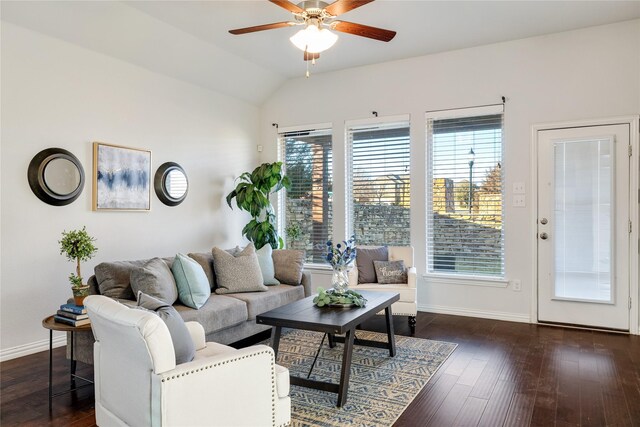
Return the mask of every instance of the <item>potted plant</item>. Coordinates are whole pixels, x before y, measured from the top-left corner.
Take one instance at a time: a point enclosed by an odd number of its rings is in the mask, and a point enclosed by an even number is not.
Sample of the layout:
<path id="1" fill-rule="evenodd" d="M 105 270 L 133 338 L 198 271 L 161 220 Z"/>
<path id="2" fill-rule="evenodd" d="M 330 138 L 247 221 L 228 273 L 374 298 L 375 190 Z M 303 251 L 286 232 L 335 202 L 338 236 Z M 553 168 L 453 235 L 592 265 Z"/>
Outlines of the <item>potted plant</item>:
<path id="1" fill-rule="evenodd" d="M 88 234 L 85 226 L 80 230 L 72 230 L 68 232 L 62 231 L 62 238 L 59 242 L 60 246 L 60 254 L 66 256 L 69 261 L 76 261 L 76 272 L 70 274 L 69 279 L 73 294 L 75 305 L 83 305 L 83 300 L 88 294 L 89 286 L 83 283 L 83 279 L 81 273 L 81 261 L 87 261 L 93 257 L 97 251 L 97 249 L 94 244 L 95 239 Z"/>
<path id="2" fill-rule="evenodd" d="M 252 217 L 251 221 L 243 228 L 242 233 L 248 240 L 254 243 L 256 249 L 260 249 L 267 244 L 271 245 L 274 250 L 284 246 L 284 242 L 278 234 L 276 227 L 276 218 L 269 198 L 270 194 L 275 193 L 283 188 L 290 189 L 291 181 L 282 171 L 282 161 L 273 163 L 264 163 L 256 168 L 251 173 L 245 172 L 238 178 L 239 182 L 236 187 L 226 198 L 228 205 L 232 208 L 231 201 L 235 198 L 237 206 L 241 209 L 249 212 Z"/>

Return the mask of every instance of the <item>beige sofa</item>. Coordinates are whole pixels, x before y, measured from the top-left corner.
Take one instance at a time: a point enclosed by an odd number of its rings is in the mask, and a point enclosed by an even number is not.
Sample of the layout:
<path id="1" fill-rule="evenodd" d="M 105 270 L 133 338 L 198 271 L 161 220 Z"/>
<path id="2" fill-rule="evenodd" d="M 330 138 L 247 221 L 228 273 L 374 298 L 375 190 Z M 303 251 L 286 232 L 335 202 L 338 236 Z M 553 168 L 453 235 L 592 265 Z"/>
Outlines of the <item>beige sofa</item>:
<path id="1" fill-rule="evenodd" d="M 205 332 L 206 340 L 223 344 L 230 344 L 269 329 L 269 326 L 255 324 L 257 315 L 311 295 L 310 275 L 302 271 L 300 283 L 269 286 L 267 292 L 249 292 L 218 295 L 213 292 L 206 303 L 199 309 L 194 309 L 181 304 L 179 300 L 173 305 L 185 321 L 196 321 L 202 325 Z M 103 263 L 95 268 L 104 274 L 105 268 L 111 277 L 120 281 L 123 286 L 122 294 L 128 298 L 113 298 L 128 306 L 136 305 L 128 280 L 130 271 L 145 264 L 148 260 Z M 91 331 L 75 332 L 74 360 L 93 365 L 93 348 L 94 338 Z M 192 253 L 188 255 L 197 261 L 203 268 L 213 290 L 215 287 L 215 272 L 211 253 Z M 290 270 L 292 266 L 287 255 L 296 255 L 294 250 L 276 250 L 273 257 L 277 279 L 279 271 Z M 91 294 L 100 295 L 101 285 L 94 274 L 88 281 Z M 70 333 L 67 337 L 67 357 L 70 357 Z M 170 267 L 174 258 L 163 258 Z"/>

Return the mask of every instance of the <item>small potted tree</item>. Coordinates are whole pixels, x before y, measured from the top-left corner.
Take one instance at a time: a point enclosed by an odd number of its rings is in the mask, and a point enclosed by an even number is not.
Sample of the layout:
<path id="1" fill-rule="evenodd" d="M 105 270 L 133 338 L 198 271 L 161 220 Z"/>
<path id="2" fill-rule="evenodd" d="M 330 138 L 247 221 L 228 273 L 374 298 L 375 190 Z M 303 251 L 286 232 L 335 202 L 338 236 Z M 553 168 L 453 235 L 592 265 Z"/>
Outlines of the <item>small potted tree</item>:
<path id="1" fill-rule="evenodd" d="M 69 279 L 73 294 L 75 305 L 83 305 L 83 300 L 88 294 L 89 290 L 89 286 L 83 282 L 81 271 L 81 262 L 87 261 L 93 257 L 98 250 L 94 245 L 95 238 L 91 237 L 87 232 L 85 226 L 80 230 L 72 230 L 68 232 L 63 231 L 62 238 L 59 242 L 60 246 L 60 254 L 66 256 L 69 261 L 76 262 L 76 272 L 70 274 Z"/>

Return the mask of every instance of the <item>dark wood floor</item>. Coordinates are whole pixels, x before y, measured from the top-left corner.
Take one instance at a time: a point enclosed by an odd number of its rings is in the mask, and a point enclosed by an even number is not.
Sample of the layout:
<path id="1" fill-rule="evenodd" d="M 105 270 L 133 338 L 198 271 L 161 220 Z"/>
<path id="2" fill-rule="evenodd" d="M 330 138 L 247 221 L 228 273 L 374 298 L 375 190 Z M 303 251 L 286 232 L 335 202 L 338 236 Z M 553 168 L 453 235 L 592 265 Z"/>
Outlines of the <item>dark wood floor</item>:
<path id="1" fill-rule="evenodd" d="M 640 426 L 640 337 L 609 333 L 568 329 L 426 313 L 419 313 L 415 337 L 456 342 L 459 346 L 397 421 L 395 426 Z M 48 352 L 43 352 L 2 363 L 0 367 L 0 397 L 1 401 L 0 424 L 4 426 L 24 425 L 89 426 L 95 425 L 92 387 L 54 398 L 52 413 L 48 412 L 47 393 Z M 54 383 L 56 390 L 62 390 L 68 383 L 68 366 L 62 348 L 54 350 Z M 409 335 L 406 319 L 396 318 L 395 322 L 396 334 Z M 367 329 L 384 330 L 383 318 L 379 317 L 365 325 Z M 91 367 L 79 366 L 79 374 L 91 375 Z"/>

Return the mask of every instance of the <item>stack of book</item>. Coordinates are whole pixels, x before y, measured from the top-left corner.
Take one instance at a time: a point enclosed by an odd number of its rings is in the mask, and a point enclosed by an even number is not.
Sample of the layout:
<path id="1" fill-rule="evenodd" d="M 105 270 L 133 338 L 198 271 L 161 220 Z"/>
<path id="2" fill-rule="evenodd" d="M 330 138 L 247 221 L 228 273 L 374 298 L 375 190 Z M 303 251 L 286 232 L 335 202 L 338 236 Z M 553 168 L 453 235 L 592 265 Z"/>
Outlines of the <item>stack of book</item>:
<path id="1" fill-rule="evenodd" d="M 87 314 L 86 307 L 82 306 L 78 306 L 73 304 L 63 304 L 54 316 L 54 320 L 60 323 L 64 323 L 75 327 L 90 324 L 90 320 Z"/>

